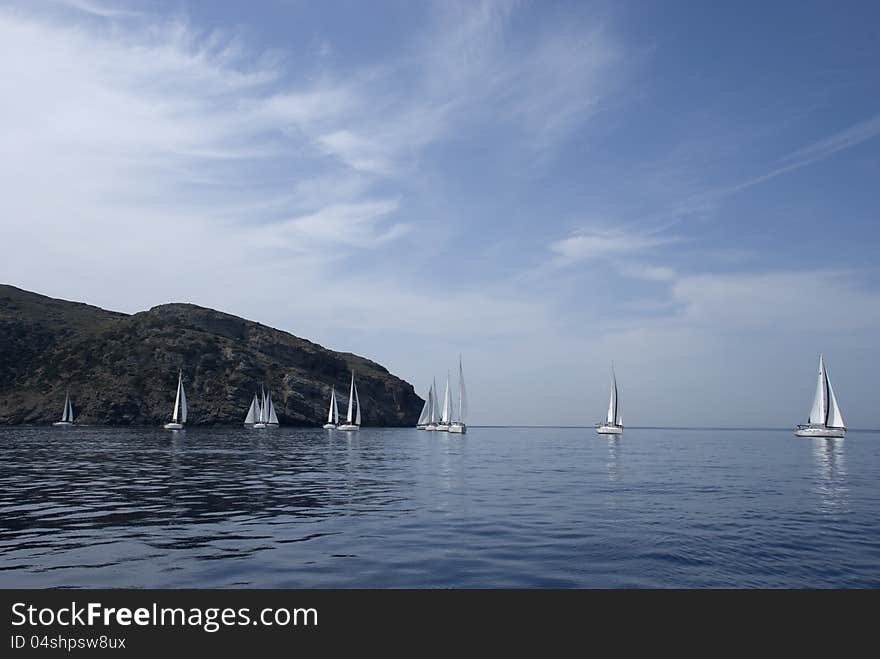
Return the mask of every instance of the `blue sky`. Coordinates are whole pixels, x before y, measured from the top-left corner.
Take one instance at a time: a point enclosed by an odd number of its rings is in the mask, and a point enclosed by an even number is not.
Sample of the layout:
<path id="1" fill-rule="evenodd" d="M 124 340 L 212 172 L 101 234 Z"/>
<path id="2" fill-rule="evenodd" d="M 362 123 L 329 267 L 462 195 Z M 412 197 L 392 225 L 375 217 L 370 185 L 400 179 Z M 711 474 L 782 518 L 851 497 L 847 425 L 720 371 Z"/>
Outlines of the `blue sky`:
<path id="1" fill-rule="evenodd" d="M 880 309 L 876 183 L 880 178 L 880 7 L 875 3 L 839 3 L 509 2 L 105 2 L 97 0 L 0 1 L 0 125 L 5 156 L 0 163 L 0 241 L 29 247 L 5 252 L 0 279 L 35 291 L 131 312 L 169 301 L 189 301 L 245 316 L 333 347 L 369 356 L 424 391 L 434 374 L 441 380 L 462 352 L 474 423 L 591 424 L 604 413 L 611 359 L 618 372 L 624 421 L 631 425 L 792 425 L 807 417 L 819 351 L 824 351 L 845 418 L 851 427 L 880 427 L 877 399 Z"/>

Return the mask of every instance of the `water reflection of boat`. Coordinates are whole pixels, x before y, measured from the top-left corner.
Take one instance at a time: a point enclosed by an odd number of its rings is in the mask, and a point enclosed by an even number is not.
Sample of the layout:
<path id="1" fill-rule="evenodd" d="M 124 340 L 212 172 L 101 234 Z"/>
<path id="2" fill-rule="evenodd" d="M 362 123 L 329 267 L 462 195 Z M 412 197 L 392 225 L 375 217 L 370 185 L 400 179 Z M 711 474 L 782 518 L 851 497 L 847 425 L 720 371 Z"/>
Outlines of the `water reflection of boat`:
<path id="1" fill-rule="evenodd" d="M 608 473 L 608 481 L 615 482 L 621 480 L 621 471 L 620 467 L 621 451 L 621 443 L 619 435 L 612 435 L 608 437 L 608 447 L 609 449 L 607 467 Z"/>
<path id="2" fill-rule="evenodd" d="M 815 438 L 812 443 L 812 449 L 817 468 L 816 481 L 816 490 L 821 502 L 821 510 L 826 511 L 838 511 L 847 506 L 849 487 L 844 448 L 845 442 L 838 438 Z"/>

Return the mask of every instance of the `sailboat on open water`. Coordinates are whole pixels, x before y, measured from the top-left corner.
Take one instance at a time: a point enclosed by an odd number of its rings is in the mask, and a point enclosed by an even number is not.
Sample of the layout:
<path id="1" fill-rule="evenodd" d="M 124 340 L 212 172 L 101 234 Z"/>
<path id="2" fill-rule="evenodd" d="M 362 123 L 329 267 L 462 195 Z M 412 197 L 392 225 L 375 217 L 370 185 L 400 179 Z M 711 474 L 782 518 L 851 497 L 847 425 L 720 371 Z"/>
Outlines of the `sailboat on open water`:
<path id="1" fill-rule="evenodd" d="M 817 387 L 807 424 L 798 425 L 795 430 L 795 435 L 801 437 L 813 437 L 844 438 L 846 427 L 822 356 L 820 353 Z"/>
<path id="2" fill-rule="evenodd" d="M 620 415 L 618 391 L 615 371 L 612 363 L 612 380 L 611 384 L 609 405 L 605 421 L 596 424 L 595 428 L 598 434 L 622 434 L 623 427 L 622 420 Z"/>

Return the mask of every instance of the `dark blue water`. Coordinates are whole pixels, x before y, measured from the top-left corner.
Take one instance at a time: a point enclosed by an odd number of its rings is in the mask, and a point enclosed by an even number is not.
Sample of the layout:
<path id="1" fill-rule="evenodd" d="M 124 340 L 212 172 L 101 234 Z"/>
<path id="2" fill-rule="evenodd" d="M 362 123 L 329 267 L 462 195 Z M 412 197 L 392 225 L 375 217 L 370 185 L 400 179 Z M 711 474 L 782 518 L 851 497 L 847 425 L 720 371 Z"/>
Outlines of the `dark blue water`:
<path id="1" fill-rule="evenodd" d="M 356 434 L 283 428 L 273 431 L 194 429 L 179 434 L 156 430 L 6 428 L 0 431 L 0 586 L 5 587 L 863 587 L 880 587 L 880 434 L 850 432 L 845 440 L 797 439 L 788 431 L 629 430 L 621 439 L 603 439 L 587 429 L 474 428 L 464 437 L 422 431 L 365 429 Z"/>

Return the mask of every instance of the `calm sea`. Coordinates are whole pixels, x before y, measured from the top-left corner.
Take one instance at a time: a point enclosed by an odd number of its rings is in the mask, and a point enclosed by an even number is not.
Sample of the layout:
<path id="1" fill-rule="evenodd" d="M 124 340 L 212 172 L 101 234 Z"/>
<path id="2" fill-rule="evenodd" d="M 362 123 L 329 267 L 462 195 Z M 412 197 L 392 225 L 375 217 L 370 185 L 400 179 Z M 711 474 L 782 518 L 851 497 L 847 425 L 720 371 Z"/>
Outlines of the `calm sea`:
<path id="1" fill-rule="evenodd" d="M 788 431 L 628 429 L 621 439 L 606 439 L 587 429 L 473 428 L 465 437 L 405 429 L 362 429 L 358 434 L 286 428 L 259 432 L 236 429 L 192 429 L 180 434 L 150 429 L 0 428 L 0 587 L 880 587 L 880 433 L 850 432 L 845 440 L 798 439 Z"/>

